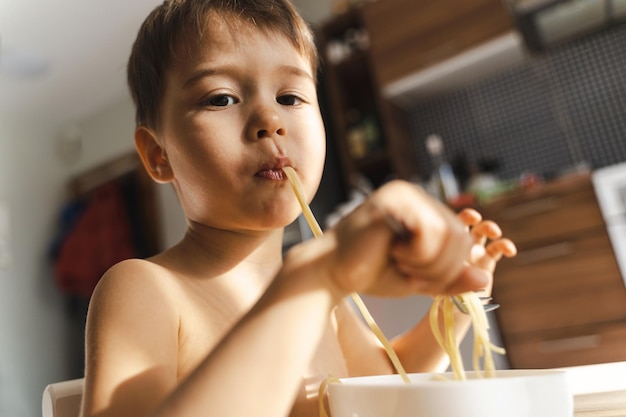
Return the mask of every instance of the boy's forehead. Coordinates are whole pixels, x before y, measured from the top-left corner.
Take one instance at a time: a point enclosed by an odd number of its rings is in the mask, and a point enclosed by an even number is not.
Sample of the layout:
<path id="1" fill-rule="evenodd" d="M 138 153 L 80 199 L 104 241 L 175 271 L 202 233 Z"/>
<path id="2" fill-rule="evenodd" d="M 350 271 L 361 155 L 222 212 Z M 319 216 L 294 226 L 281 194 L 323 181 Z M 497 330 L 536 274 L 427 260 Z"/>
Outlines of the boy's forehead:
<path id="1" fill-rule="evenodd" d="M 297 47 L 289 40 L 288 36 L 277 29 L 273 29 L 257 26 L 254 22 L 233 14 L 225 16 L 214 12 L 209 14 L 205 20 L 203 30 L 199 33 L 188 30 L 183 36 L 176 48 L 177 52 L 174 58 L 180 64 L 202 61 L 210 54 L 214 53 L 218 57 L 225 53 L 237 53 L 242 46 L 251 41 L 256 42 L 267 42 L 272 45 L 272 49 L 284 52 L 288 49 L 301 57 L 307 64 L 308 69 L 312 69 L 312 65 Z"/>
<path id="2" fill-rule="evenodd" d="M 198 38 L 198 43 L 200 47 L 210 48 L 211 46 L 220 47 L 226 44 L 230 48 L 251 39 L 260 40 L 269 35 L 250 22 L 241 17 L 235 16 L 231 16 L 227 17 L 213 13 L 206 18 L 206 23 L 203 32 Z"/>

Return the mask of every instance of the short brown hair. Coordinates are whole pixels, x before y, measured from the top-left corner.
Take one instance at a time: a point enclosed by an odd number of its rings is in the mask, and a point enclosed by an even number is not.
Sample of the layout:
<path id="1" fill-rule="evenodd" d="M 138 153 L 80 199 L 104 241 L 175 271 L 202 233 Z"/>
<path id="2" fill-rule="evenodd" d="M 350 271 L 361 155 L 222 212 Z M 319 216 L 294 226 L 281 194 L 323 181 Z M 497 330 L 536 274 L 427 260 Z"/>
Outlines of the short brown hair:
<path id="1" fill-rule="evenodd" d="M 165 73 L 170 68 L 175 57 L 176 50 L 184 36 L 193 35 L 201 36 L 205 29 L 207 18 L 212 12 L 232 21 L 247 22 L 264 31 L 276 31 L 286 37 L 311 63 L 314 77 L 318 67 L 318 56 L 312 31 L 289 0 L 167 0 L 154 9 L 142 24 L 132 49 L 127 68 L 127 79 L 131 94 L 136 107 L 136 124 L 154 128 L 159 126 L 159 110 L 165 87 Z"/>

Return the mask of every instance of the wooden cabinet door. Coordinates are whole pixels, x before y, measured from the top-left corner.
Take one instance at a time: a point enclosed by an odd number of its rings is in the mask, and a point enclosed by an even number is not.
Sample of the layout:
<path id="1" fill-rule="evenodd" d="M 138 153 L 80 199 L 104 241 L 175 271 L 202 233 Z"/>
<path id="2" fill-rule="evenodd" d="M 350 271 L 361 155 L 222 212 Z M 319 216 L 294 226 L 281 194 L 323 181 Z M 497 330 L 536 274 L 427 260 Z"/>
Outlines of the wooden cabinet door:
<path id="1" fill-rule="evenodd" d="M 594 233 L 519 252 L 522 257 L 504 261 L 497 269 L 494 281 L 494 301 L 502 306 L 496 312 L 499 324 L 503 332 L 512 337 L 533 332 L 552 332 L 568 327 L 587 326 L 599 323 L 617 321 L 626 321 L 626 292 L 607 235 L 603 229 Z M 531 250 L 546 256 L 524 256 Z"/>
<path id="2" fill-rule="evenodd" d="M 623 343 L 626 339 L 626 292 L 589 175 L 565 178 L 543 186 L 519 192 L 494 201 L 482 213 L 497 222 L 506 236 L 513 239 L 519 250 L 515 258 L 503 260 L 497 267 L 494 279 L 494 301 L 502 306 L 495 313 L 510 365 L 515 368 L 537 368 L 569 366 L 626 359 L 626 350 Z"/>
<path id="3" fill-rule="evenodd" d="M 509 12 L 502 0 L 385 0 L 368 3 L 363 8 L 363 18 L 370 37 L 371 58 L 379 85 L 383 86 L 391 82 L 477 46 L 511 30 L 513 26 Z"/>
<path id="4" fill-rule="evenodd" d="M 512 368 L 551 368 L 613 362 L 620 362 L 626 360 L 626 321 L 622 321 L 578 328 L 567 328 L 562 331 L 550 333 L 532 334 L 515 341 L 507 346 L 507 356 Z"/>
<path id="5" fill-rule="evenodd" d="M 589 230 L 604 229 L 604 221 L 598 205 L 593 187 L 588 177 L 582 177 L 543 186 L 537 190 L 531 190 L 495 201 L 490 204 L 481 211 L 485 217 L 498 223 L 506 236 L 514 241 L 520 250 L 534 247 L 539 248 L 569 236 L 576 236 Z M 546 252 L 542 250 L 536 251 L 530 251 L 526 254 L 520 254 L 516 261 L 535 253 L 539 255 Z"/>

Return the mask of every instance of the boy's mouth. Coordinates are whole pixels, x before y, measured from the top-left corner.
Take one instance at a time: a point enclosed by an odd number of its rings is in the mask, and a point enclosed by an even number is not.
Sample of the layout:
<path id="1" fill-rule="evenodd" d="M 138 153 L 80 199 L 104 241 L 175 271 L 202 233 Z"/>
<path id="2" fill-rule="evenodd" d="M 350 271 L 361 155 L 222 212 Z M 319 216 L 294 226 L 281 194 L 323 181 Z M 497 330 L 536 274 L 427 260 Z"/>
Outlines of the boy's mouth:
<path id="1" fill-rule="evenodd" d="M 282 170 L 281 168 L 271 168 L 267 169 L 263 169 L 254 174 L 258 177 L 264 178 L 272 180 L 286 180 L 286 176 Z"/>
<path id="2" fill-rule="evenodd" d="M 255 176 L 272 180 L 286 180 L 287 178 L 282 168 L 286 166 L 291 166 L 291 163 L 288 158 L 282 157 L 274 160 L 263 165 L 259 171 L 255 175 Z"/>

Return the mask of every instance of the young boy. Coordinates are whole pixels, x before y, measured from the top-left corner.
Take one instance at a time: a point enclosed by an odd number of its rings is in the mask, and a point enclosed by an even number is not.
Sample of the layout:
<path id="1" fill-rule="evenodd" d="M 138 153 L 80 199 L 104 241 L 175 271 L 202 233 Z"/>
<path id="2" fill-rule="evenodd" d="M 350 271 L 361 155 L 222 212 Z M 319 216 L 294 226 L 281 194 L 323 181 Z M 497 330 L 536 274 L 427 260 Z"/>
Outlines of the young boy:
<path id="1" fill-rule="evenodd" d="M 172 0 L 159 5 L 142 25 L 129 62 L 129 85 L 137 107 L 136 148 L 154 181 L 172 184 L 187 217 L 188 231 L 179 244 L 148 260 L 127 260 L 111 268 L 101 280 L 91 300 L 87 328 L 86 382 L 82 413 L 84 417 L 202 416 L 237 417 L 317 416 L 316 396 L 320 382 L 328 377 L 392 373 L 393 369 L 382 347 L 344 298 L 352 291 L 388 296 L 449 294 L 491 287 L 491 275 L 499 256 L 514 254 L 513 243 L 501 237 L 497 226 L 470 210 L 456 216 L 413 185 L 395 181 L 380 188 L 369 200 L 322 237 L 297 246 L 282 260 L 282 231 L 301 211 L 281 168 L 294 167 L 308 196 L 314 195 L 321 177 L 325 151 L 325 136 L 316 96 L 316 51 L 311 33 L 288 0 Z M 436 344 L 426 319 L 393 343 L 408 372 L 445 370 L 446 357 Z M 393 235 L 384 218 L 393 215 L 411 234 L 404 239 Z M 459 335 L 468 327 L 468 317 L 460 315 Z"/>

